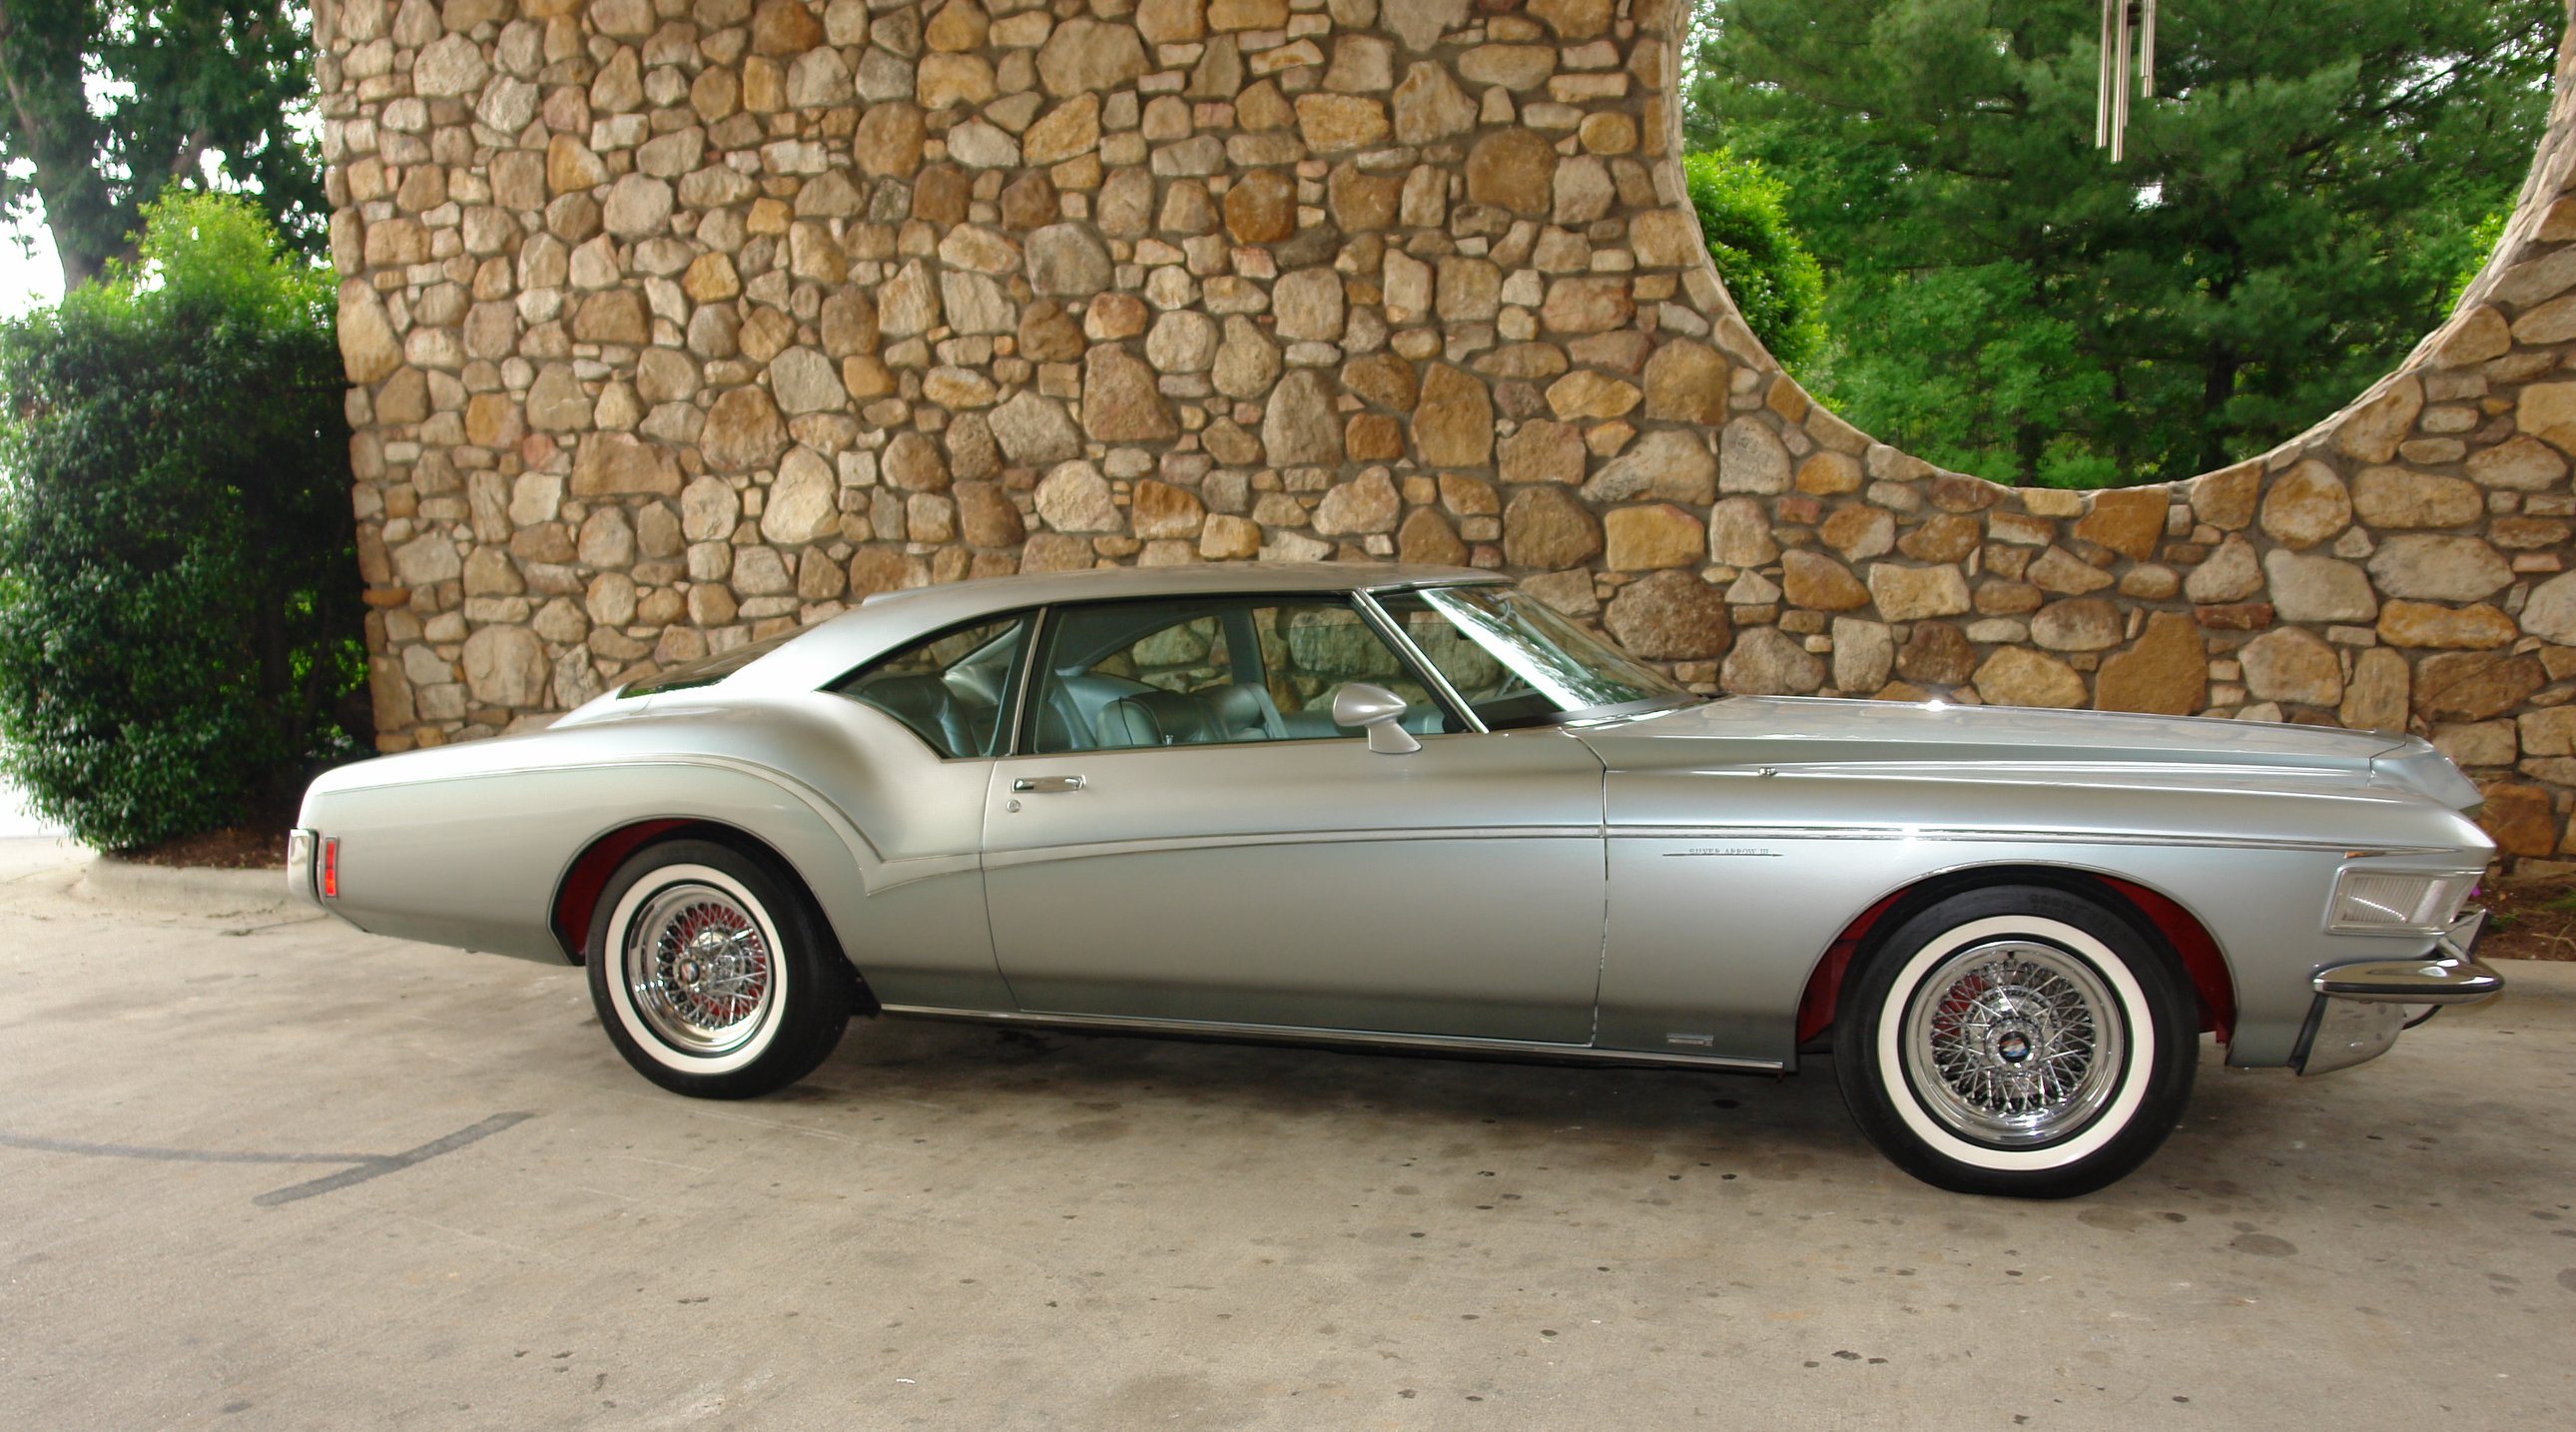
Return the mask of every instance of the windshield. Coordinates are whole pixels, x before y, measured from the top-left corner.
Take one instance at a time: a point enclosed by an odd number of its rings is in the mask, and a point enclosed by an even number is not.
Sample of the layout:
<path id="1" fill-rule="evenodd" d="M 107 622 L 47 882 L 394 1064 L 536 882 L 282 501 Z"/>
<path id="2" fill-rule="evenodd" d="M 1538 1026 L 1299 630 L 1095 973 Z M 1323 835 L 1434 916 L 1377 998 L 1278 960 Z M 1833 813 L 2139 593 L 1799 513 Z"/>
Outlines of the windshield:
<path id="1" fill-rule="evenodd" d="M 1584 630 L 1529 594 L 1501 585 L 1438 588 L 1382 595 L 1379 602 L 1488 729 L 1555 722 L 1577 713 L 1596 716 L 1622 709 L 1696 700 L 1685 688 Z"/>

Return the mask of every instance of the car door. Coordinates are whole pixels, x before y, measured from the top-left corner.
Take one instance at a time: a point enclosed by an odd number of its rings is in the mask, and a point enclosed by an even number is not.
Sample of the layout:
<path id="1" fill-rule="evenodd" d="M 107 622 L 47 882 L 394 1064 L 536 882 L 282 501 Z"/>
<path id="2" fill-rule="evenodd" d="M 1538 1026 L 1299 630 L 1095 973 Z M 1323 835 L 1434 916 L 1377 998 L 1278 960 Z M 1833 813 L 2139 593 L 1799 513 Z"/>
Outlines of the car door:
<path id="1" fill-rule="evenodd" d="M 1605 917 L 1600 762 L 1577 740 L 1553 730 L 1481 734 L 1433 698 L 1410 662 L 1347 594 L 1094 604 L 1050 613 L 1041 641 L 1019 753 L 995 763 L 985 820 L 986 895 L 1000 968 L 1019 1007 L 1037 1013 L 1586 1045 L 1591 1040 Z M 1420 750 L 1383 755 L 1325 714 L 1334 690 L 1355 679 L 1404 695 Z"/>

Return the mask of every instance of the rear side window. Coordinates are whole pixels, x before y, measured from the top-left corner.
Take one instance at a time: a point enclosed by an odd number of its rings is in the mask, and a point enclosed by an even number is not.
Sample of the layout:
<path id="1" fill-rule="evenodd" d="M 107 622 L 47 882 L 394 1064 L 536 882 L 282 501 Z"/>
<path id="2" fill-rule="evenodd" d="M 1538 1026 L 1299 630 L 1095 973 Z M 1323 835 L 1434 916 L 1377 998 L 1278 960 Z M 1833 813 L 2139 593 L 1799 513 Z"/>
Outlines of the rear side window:
<path id="1" fill-rule="evenodd" d="M 826 688 L 893 717 L 944 758 L 988 757 L 998 751 L 1031 617 L 1021 614 L 943 632 L 864 666 Z"/>
<path id="2" fill-rule="evenodd" d="M 802 633 L 791 631 L 740 645 L 696 659 L 674 664 L 654 676 L 628 685 L 621 694 L 627 697 L 639 697 L 710 686 L 718 683 Z"/>

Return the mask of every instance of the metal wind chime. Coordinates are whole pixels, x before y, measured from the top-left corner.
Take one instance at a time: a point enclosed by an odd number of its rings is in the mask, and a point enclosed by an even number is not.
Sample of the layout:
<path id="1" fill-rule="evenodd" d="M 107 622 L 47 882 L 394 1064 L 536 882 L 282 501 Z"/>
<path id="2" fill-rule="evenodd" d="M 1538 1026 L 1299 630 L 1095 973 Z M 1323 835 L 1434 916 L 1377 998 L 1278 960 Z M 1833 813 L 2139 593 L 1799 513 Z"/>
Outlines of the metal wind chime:
<path id="1" fill-rule="evenodd" d="M 2130 112 L 2129 72 L 2135 55 L 2139 95 L 2153 99 L 2157 0 L 2103 0 L 2096 147 L 2109 147 L 2111 160 L 2117 164 L 2124 156 L 2124 138 Z"/>

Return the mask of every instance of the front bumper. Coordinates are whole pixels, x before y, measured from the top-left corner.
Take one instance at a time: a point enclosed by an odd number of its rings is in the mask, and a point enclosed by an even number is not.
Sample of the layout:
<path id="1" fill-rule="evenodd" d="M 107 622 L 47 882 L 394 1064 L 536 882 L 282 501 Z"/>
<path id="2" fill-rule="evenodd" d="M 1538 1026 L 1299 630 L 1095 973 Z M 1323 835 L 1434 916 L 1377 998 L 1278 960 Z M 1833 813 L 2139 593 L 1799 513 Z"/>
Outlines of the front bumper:
<path id="1" fill-rule="evenodd" d="M 2503 979 L 2473 956 L 2487 916 L 2483 910 L 2467 911 L 2425 954 L 2409 960 L 2366 962 L 2333 967 L 2317 973 L 2312 982 L 2317 995 L 2291 1063 L 2301 1075 L 2329 1073 L 2363 1063 L 2387 1051 L 2402 1030 L 2419 1018 L 2411 1009 L 2475 1002 L 2501 992 Z"/>

